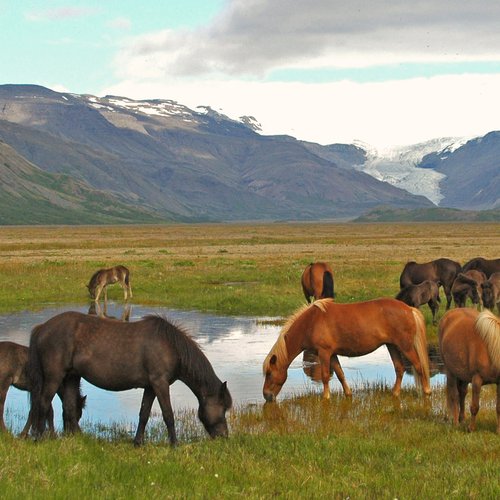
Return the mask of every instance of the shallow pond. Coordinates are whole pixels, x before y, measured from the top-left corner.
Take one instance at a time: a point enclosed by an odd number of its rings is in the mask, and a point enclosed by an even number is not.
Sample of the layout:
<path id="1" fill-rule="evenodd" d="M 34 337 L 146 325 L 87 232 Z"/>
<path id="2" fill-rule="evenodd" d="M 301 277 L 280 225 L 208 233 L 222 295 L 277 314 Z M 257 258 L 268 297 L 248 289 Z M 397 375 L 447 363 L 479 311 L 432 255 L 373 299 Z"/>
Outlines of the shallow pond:
<path id="1" fill-rule="evenodd" d="M 148 314 L 161 314 L 190 333 L 199 343 L 221 380 L 227 380 L 235 405 L 263 404 L 262 388 L 263 382 L 262 363 L 275 341 L 281 328 L 270 318 L 228 317 L 189 311 L 180 311 L 134 304 L 127 309 L 120 303 L 108 303 L 107 315 L 120 318 L 129 313 L 129 321 L 135 321 Z M 83 416 L 83 422 L 100 423 L 107 425 L 113 423 L 128 425 L 137 423 L 142 394 L 140 389 L 118 392 L 105 391 L 82 381 L 82 393 L 87 395 L 87 404 Z M 393 384 L 395 377 L 393 366 L 386 348 L 382 347 L 369 355 L 356 358 L 339 357 L 347 379 L 353 389 L 371 382 Z M 48 307 L 39 311 L 26 311 L 0 316 L 0 341 L 8 340 L 27 346 L 32 327 L 64 311 L 73 310 L 88 313 L 89 305 L 75 305 L 62 307 Z M 315 363 L 313 358 L 304 361 L 301 354 L 292 364 L 288 372 L 288 378 L 277 400 L 305 391 L 322 392 L 322 385 L 314 381 Z M 6 404 L 6 425 L 16 433 L 21 430 L 29 409 L 28 393 L 10 387 Z M 184 384 L 178 381 L 171 387 L 171 397 L 174 410 L 199 407 L 196 398 Z M 61 404 L 56 396 L 54 403 L 57 427 L 61 428 Z M 333 391 L 341 391 L 341 386 L 334 376 L 329 385 Z M 402 387 L 414 385 L 413 376 L 405 374 Z M 432 384 L 443 384 L 443 376 L 439 375 L 432 378 Z M 152 411 L 159 413 L 159 407 L 156 401 Z"/>

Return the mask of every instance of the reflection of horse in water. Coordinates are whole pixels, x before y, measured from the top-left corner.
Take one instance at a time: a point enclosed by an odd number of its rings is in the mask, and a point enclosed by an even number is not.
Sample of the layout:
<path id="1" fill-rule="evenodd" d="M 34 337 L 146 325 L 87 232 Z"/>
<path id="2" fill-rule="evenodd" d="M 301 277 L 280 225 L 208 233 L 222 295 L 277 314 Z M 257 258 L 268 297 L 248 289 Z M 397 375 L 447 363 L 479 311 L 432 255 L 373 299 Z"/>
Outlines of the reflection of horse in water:
<path id="1" fill-rule="evenodd" d="M 132 307 L 128 302 L 124 307 L 122 312 L 119 318 L 115 316 L 108 314 L 108 304 L 106 300 L 101 308 L 100 302 L 92 302 L 89 307 L 88 314 L 91 315 L 98 316 L 103 318 L 118 319 L 122 321 L 129 321 L 131 315 Z"/>
<path id="2" fill-rule="evenodd" d="M 470 431 L 475 430 L 478 411 L 481 386 L 487 384 L 497 384 L 497 433 L 500 433 L 500 321 L 494 314 L 487 310 L 480 313 L 474 309 L 468 308 L 450 310 L 441 320 L 439 326 L 439 339 L 441 352 L 447 376 L 447 400 L 449 412 L 455 425 L 464 420 L 465 416 L 465 400 L 469 383 L 472 383 L 471 420 L 469 426 Z"/>
<path id="3" fill-rule="evenodd" d="M 375 350 L 382 345 L 387 345 L 396 373 L 396 381 L 392 391 L 395 396 L 399 396 L 404 369 L 402 355 L 406 356 L 412 363 L 418 375 L 417 381 L 421 383 L 424 393 L 430 394 L 426 332 L 424 318 L 420 311 L 394 299 L 376 299 L 371 301 L 348 304 L 339 304 L 330 299 L 322 299 L 302 308 L 292 315 L 283 328 L 275 344 L 271 349 L 263 364 L 265 378 L 263 394 L 266 401 L 274 401 L 286 380 L 289 365 L 305 349 L 317 351 L 320 360 L 323 386 L 323 397 L 328 399 L 330 395 L 329 389 L 330 369 L 332 365 L 347 397 L 352 394 L 338 359 L 338 355 L 353 357 L 365 355 Z"/>
<path id="4" fill-rule="evenodd" d="M 127 300 L 132 297 L 132 291 L 130 283 L 130 271 L 124 266 L 118 265 L 111 268 L 97 270 L 92 276 L 87 286 L 91 298 L 98 302 L 101 294 L 104 289 L 104 296 L 106 302 L 107 300 L 107 286 L 111 284 L 119 283 L 124 292 L 124 300 Z"/>
<path id="5" fill-rule="evenodd" d="M 322 262 L 316 262 L 308 265 L 305 269 L 301 277 L 301 283 L 304 295 L 309 304 L 312 296 L 316 300 L 326 298 L 335 298 L 333 272 L 331 267 L 328 263 Z"/>

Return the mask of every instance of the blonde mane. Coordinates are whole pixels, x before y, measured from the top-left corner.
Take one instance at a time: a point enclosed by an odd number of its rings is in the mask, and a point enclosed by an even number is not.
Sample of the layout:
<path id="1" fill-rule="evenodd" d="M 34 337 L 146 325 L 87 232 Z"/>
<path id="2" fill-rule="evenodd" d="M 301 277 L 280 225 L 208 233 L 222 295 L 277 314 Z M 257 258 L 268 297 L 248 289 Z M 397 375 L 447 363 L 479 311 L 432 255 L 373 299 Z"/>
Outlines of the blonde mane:
<path id="1" fill-rule="evenodd" d="M 298 308 L 287 320 L 282 329 L 273 347 L 272 347 L 263 364 L 263 369 L 264 375 L 268 371 L 271 357 L 274 355 L 277 358 L 276 363 L 279 367 L 288 362 L 288 353 L 285 338 L 291 327 L 302 314 L 311 307 L 318 307 L 323 312 L 327 311 L 325 306 L 326 302 L 332 302 L 332 299 L 328 298 L 329 299 L 321 299 L 316 301 L 311 304 L 307 304 Z"/>
<path id="2" fill-rule="evenodd" d="M 500 371 L 500 321 L 493 313 L 488 310 L 485 310 L 479 314 L 475 324 L 475 328 L 485 343 L 492 363 L 495 368 Z"/>

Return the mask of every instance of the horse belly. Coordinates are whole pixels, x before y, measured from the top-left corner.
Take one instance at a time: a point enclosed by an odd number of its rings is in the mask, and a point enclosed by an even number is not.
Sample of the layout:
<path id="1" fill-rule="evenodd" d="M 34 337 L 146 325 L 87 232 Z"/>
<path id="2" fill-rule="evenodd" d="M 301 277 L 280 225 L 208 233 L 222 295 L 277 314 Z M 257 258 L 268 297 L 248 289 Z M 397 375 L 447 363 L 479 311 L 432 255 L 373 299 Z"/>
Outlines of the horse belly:
<path id="1" fill-rule="evenodd" d="M 92 358 L 85 359 L 75 359 L 73 371 L 93 385 L 102 389 L 113 391 L 120 391 L 145 387 L 148 385 L 148 379 L 141 366 L 124 366 L 119 363 L 114 364 L 109 361 Z"/>

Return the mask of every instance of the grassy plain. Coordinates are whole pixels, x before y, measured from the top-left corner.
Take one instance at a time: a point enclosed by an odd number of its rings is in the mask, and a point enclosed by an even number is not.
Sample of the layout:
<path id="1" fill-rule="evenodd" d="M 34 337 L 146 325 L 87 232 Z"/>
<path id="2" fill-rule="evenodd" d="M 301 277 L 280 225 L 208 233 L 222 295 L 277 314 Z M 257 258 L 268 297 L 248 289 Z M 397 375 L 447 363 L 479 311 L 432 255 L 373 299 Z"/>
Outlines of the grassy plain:
<path id="1" fill-rule="evenodd" d="M 230 412 L 231 439 L 211 441 L 205 438 L 193 411 L 177 416 L 184 430 L 179 448 L 168 448 L 162 423 L 153 422 L 149 430 L 150 443 L 136 450 L 121 429 L 110 429 L 110 440 L 95 438 L 90 427 L 84 435 L 34 443 L 0 435 L 0 485 L 2 498 L 142 498 L 233 497 L 394 498 L 500 498 L 500 437 L 495 434 L 495 388 L 483 388 L 477 432 L 470 434 L 445 422 L 444 389 L 437 389 L 426 403 L 413 391 L 405 391 L 399 401 L 393 399 L 387 386 L 372 386 L 356 393 L 351 402 L 335 392 L 327 403 L 309 394 L 273 405 L 238 407 Z M 95 268 L 122 263 L 131 269 L 134 302 L 231 314 L 286 316 L 304 302 L 299 277 L 307 262 L 327 259 L 334 267 L 337 301 L 347 302 L 397 294 L 399 273 L 407 260 L 425 261 L 445 256 L 463 263 L 474 256 L 498 257 L 500 224 L 273 224 L 192 225 L 107 227 L 0 227 L 0 310 L 4 312 L 44 307 L 48 304 L 81 303 L 88 301 L 85 285 Z M 428 310 L 424 307 L 430 339 L 435 336 Z M 109 296 L 120 299 L 122 290 L 113 286 Z"/>

